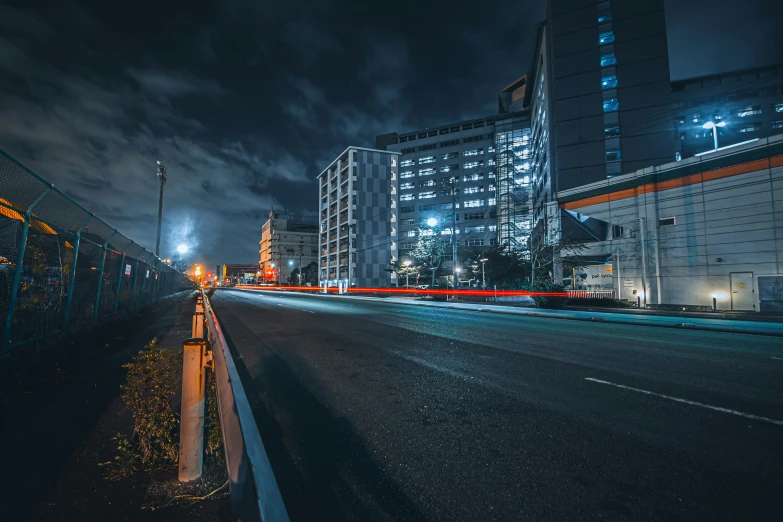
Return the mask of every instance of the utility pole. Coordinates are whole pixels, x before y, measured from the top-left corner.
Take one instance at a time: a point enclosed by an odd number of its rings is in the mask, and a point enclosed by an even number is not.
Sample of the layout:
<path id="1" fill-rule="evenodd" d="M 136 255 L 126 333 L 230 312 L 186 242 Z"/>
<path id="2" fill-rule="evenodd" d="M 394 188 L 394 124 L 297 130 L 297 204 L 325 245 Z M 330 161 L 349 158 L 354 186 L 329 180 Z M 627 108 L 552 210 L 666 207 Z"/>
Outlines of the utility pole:
<path id="1" fill-rule="evenodd" d="M 159 257 L 160 242 L 161 234 L 162 211 L 164 187 L 167 181 L 165 168 L 161 161 L 157 161 L 158 168 L 157 171 L 157 175 L 160 181 L 160 188 L 159 203 L 157 227 L 157 234 L 155 255 Z"/>
<path id="2" fill-rule="evenodd" d="M 298 273 L 299 285 L 297 286 L 302 286 L 303 284 L 302 269 L 302 260 L 304 245 L 304 240 L 300 240 L 300 244 L 298 245 L 299 253 L 299 269 Z"/>
<path id="3" fill-rule="evenodd" d="M 450 187 L 450 191 L 452 198 L 452 228 L 451 232 L 452 250 L 452 285 L 454 289 L 456 289 L 457 277 L 457 273 L 456 269 L 458 264 L 457 259 L 457 240 L 456 236 L 457 232 L 457 227 L 456 223 L 457 217 L 457 206 L 459 189 L 457 188 L 458 176 L 451 176 L 450 178 L 441 180 L 446 186 Z"/>

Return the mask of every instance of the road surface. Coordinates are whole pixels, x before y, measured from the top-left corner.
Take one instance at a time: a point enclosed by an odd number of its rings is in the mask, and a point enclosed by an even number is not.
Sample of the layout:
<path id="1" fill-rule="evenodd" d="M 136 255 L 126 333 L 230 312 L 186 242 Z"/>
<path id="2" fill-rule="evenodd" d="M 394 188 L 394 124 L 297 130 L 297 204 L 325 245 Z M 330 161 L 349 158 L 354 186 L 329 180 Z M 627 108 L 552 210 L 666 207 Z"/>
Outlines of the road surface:
<path id="1" fill-rule="evenodd" d="M 770 337 L 517 316 L 326 296 L 220 290 L 211 299 L 234 355 L 289 513 L 293 520 L 783 520 L 783 339 Z"/>

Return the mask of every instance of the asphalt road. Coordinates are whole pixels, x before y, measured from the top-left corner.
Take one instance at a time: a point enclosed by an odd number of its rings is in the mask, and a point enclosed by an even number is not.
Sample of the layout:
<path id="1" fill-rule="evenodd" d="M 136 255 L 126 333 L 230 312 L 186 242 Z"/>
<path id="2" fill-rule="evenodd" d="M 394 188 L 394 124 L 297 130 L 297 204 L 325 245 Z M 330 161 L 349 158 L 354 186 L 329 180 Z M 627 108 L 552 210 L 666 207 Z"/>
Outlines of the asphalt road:
<path id="1" fill-rule="evenodd" d="M 291 519 L 296 520 L 783 520 L 783 342 L 781 338 L 528 317 L 340 298 L 220 290 L 211 299 L 230 344 Z"/>

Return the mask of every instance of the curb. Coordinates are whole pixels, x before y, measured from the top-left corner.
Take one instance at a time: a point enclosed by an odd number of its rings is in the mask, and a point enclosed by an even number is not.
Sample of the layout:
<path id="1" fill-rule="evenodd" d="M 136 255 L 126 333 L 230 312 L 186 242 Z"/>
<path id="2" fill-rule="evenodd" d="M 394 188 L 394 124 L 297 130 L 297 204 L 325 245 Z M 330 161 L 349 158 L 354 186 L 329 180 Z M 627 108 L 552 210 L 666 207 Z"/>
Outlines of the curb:
<path id="1" fill-rule="evenodd" d="M 595 316 L 591 317 L 569 317 L 544 311 L 526 312 L 511 310 L 500 310 L 488 308 L 464 308 L 445 303 L 441 304 L 428 304 L 413 302 L 394 301 L 390 303 L 411 306 L 417 306 L 489 313 L 566 320 L 585 322 L 600 323 L 660 328 L 694 330 L 747 335 L 758 335 L 772 337 L 783 337 L 783 332 L 769 332 L 737 328 L 730 328 L 718 326 L 700 325 L 693 323 L 683 322 L 667 324 L 663 323 L 652 323 L 630 320 L 620 321 L 609 318 Z M 324 298 L 332 298 L 337 297 L 343 299 L 365 300 L 379 302 L 390 302 L 383 298 L 364 296 L 354 296 L 346 295 L 336 296 L 317 293 L 305 293 L 295 292 L 296 295 Z M 286 294 L 286 291 L 282 291 L 236 288 L 231 289 L 240 291 L 262 293 Z M 657 317 L 669 317 L 667 316 L 653 316 Z M 756 324 L 765 322 L 757 321 Z"/>

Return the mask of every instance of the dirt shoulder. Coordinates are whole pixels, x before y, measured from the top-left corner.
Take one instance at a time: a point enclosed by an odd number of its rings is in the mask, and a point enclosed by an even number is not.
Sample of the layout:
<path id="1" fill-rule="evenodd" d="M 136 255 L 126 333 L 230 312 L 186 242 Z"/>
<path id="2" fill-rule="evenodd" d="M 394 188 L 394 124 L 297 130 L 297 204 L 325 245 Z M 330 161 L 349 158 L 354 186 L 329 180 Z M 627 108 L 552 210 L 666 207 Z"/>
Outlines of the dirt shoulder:
<path id="1" fill-rule="evenodd" d="M 107 480 L 105 463 L 114 458 L 113 436 L 120 432 L 130 434 L 133 426 L 131 415 L 118 396 L 126 374 L 125 364 L 154 337 L 162 347 L 181 347 L 183 340 L 190 337 L 190 326 L 195 296 L 181 295 L 166 300 L 129 317 L 108 323 L 44 349 L 33 346 L 23 347 L 0 363 L 0 444 L 4 449 L 4 486 L 2 490 L 4 513 L 11 520 L 183 520 L 214 521 L 230 519 L 230 504 L 224 489 L 212 496 L 215 500 L 195 502 L 193 497 L 201 497 L 220 487 L 226 480 L 222 464 L 216 461 L 206 468 L 204 478 L 184 487 L 177 482 L 175 472 L 138 473 L 134 476 L 116 481 Z"/>

